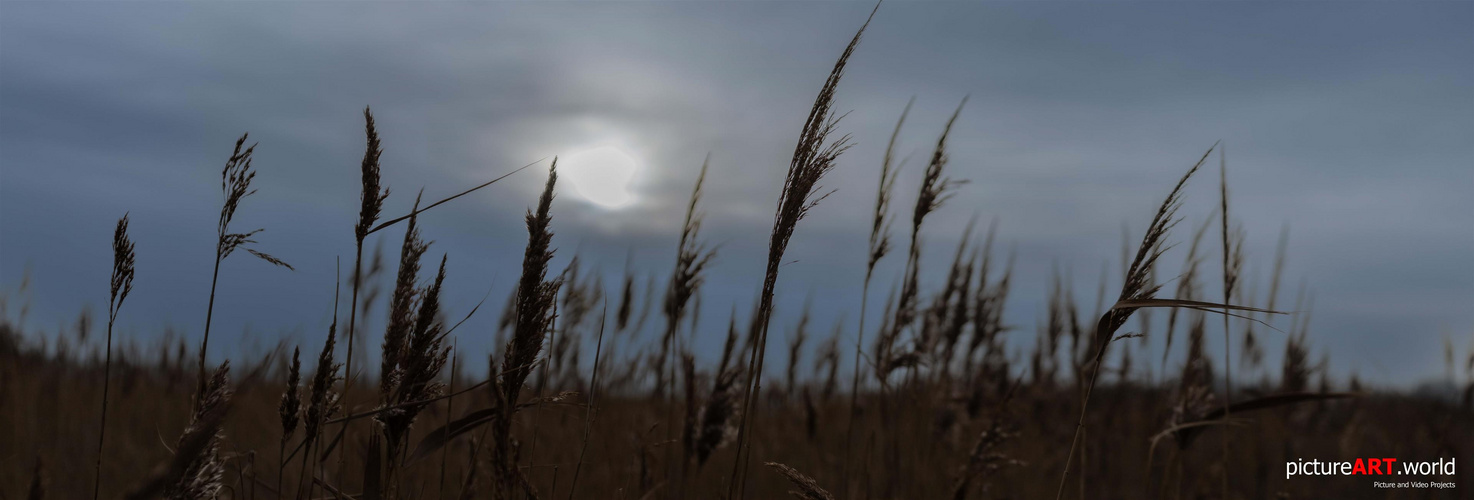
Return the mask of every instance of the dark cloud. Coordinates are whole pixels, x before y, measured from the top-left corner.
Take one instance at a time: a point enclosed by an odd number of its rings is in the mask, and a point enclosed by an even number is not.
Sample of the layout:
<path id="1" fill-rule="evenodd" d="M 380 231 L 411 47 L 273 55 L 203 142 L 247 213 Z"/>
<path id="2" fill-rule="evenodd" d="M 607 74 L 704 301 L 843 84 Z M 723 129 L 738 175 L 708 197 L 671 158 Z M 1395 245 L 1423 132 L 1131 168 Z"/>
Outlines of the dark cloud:
<path id="1" fill-rule="evenodd" d="M 634 183 L 640 202 L 606 213 L 565 190 L 554 207 L 560 262 L 575 252 L 615 274 L 629 257 L 639 270 L 668 270 L 682 203 L 703 157 L 710 152 L 707 235 L 723 245 L 704 300 L 704 322 L 717 325 L 734 304 L 745 313 L 759 284 L 771 211 L 795 135 L 823 76 L 870 6 L 845 3 L 392 4 L 378 3 L 83 4 L 5 3 L 0 35 L 0 285 L 14 289 L 26 268 L 33 274 L 31 326 L 51 328 L 104 299 L 108 235 L 113 219 L 131 210 L 139 257 L 138 288 L 121 320 L 133 338 L 153 339 L 166 323 L 196 333 L 203 321 L 220 168 L 234 139 L 247 130 L 257 142 L 258 195 L 245 202 L 239 224 L 267 228 L 260 245 L 300 267 L 293 274 L 237 257 L 223 268 L 217 331 L 253 330 L 262 342 L 284 333 L 317 340 L 330 317 L 335 257 L 351 255 L 364 105 L 373 105 L 384 141 L 389 214 L 406 212 L 417 189 L 437 198 L 531 161 L 617 140 L 647 164 Z M 1330 354 L 1336 374 L 1358 369 L 1400 384 L 1441 373 L 1441 336 L 1474 330 L 1474 201 L 1474 67 L 1469 64 L 1474 5 L 1466 3 L 1251 4 L 903 3 L 885 4 L 853 60 L 837 101 L 858 143 L 826 185 L 839 190 L 802 223 L 783 274 L 779 326 L 786 329 L 808 295 L 823 317 L 854 319 L 866 224 L 880 152 L 902 105 L 917 96 L 902 148 L 916 154 L 901 183 L 900 207 L 907 206 L 926 150 L 959 99 L 972 95 L 954 134 L 953 169 L 969 183 L 928 227 L 928 272 L 939 274 L 969 216 L 999 220 L 1000 249 L 1017 251 L 1019 282 L 1009 317 L 1027 346 L 1051 266 L 1068 267 L 1088 304 L 1103 266 L 1118 266 L 1122 222 L 1138 232 L 1177 176 L 1215 140 L 1226 141 L 1236 216 L 1248 229 L 1251 269 L 1264 287 L 1280 227 L 1292 229 L 1287 297 L 1302 279 L 1315 291 L 1314 344 Z M 458 315 L 491 289 L 494 303 L 510 288 L 525 237 L 519 215 L 535 198 L 543 171 L 535 169 L 427 215 L 424 232 L 450 257 L 449 308 Z M 1190 188 L 1187 225 L 1201 223 L 1214 205 L 1214 175 L 1204 175 Z M 462 344 L 474 353 L 490 346 L 490 313 L 467 324 Z M 882 290 L 899 271 L 894 262 L 879 273 Z"/>

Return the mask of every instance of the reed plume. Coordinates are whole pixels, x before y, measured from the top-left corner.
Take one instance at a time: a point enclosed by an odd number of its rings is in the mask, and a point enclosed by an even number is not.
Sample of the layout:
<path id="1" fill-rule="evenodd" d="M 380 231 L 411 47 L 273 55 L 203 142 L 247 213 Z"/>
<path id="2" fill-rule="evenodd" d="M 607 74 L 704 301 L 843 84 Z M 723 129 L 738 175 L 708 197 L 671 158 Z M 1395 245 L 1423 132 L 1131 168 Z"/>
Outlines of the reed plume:
<path id="1" fill-rule="evenodd" d="M 703 466 L 714 452 L 732 440 L 736 430 L 731 424 L 738 411 L 737 404 L 737 382 L 742 372 L 734 359 L 737 354 L 735 350 L 739 335 L 734 311 L 733 317 L 730 319 L 727 337 L 710 392 L 695 418 L 696 428 L 691 441 L 687 444 L 689 456 L 693 457 L 697 464 L 698 468 Z"/>
<path id="2" fill-rule="evenodd" d="M 191 474 L 200 470 L 195 467 L 201 458 L 213 455 L 218 445 L 219 431 L 230 405 L 228 399 L 215 398 L 215 404 L 199 405 L 205 411 L 197 411 L 174 449 L 174 456 L 160 464 L 142 481 L 123 496 L 127 500 L 139 500 L 156 498 L 162 494 L 167 498 L 206 498 L 210 497 L 179 495 L 181 485 L 190 486 L 197 477 Z"/>
<path id="3" fill-rule="evenodd" d="M 991 371 L 999 373 L 1007 373 L 1002 365 L 1007 365 L 1007 360 L 1002 355 L 1002 339 L 1001 334 L 1009 329 L 1003 322 L 1003 312 L 1011 283 L 1014 257 L 1011 253 L 1000 278 L 990 284 L 990 277 L 993 273 L 993 262 L 992 251 L 997 225 L 996 218 L 990 225 L 982 247 L 978 278 L 978 290 L 974 297 L 971 315 L 974 326 L 973 334 L 969 340 L 964 357 L 964 373 L 973 373 L 976 354 L 979 350 L 983 351 L 981 363 L 982 372 Z"/>
<path id="4" fill-rule="evenodd" d="M 910 238 L 899 294 L 893 308 L 888 309 L 893 315 L 879 334 L 876 357 L 875 372 L 881 391 L 879 401 L 884 417 L 889 376 L 896 370 L 903 368 L 914 370 L 928 352 L 931 330 L 924 325 L 920 328 L 916 327 L 920 289 L 919 275 L 921 248 L 920 233 L 927 216 L 939 209 L 965 181 L 954 180 L 944 174 L 948 158 L 946 147 L 951 130 L 967 101 L 965 96 L 947 122 L 924 171 L 916 203 L 912 210 Z M 906 331 L 913 332 L 913 348 L 900 354 L 894 350 L 896 345 Z M 895 452 L 900 443 L 893 443 L 890 451 Z M 887 483 L 887 493 L 894 484 Z"/>
<path id="5" fill-rule="evenodd" d="M 112 358 L 112 337 L 113 327 L 123 302 L 131 291 L 135 273 L 135 257 L 134 244 L 130 239 L 127 232 L 129 220 L 127 213 L 118 221 L 113 238 L 113 268 L 110 286 L 110 295 L 105 353 L 103 397 L 100 410 L 99 433 L 94 478 L 93 499 L 98 498 L 100 490 L 100 475 L 105 438 Z"/>
<path id="6" fill-rule="evenodd" d="M 946 149 L 951 130 L 968 99 L 964 97 L 947 122 L 934 148 L 928 164 L 924 171 L 916 203 L 912 211 L 910 237 L 901 290 L 890 327 L 894 330 L 888 343 L 893 345 L 903 331 L 910 330 L 915 334 L 915 348 L 902 358 L 884 356 L 880 375 L 887 375 L 899 366 L 894 361 L 905 360 L 908 366 L 915 366 L 910 361 L 919 359 L 928 352 L 923 348 L 930 342 L 922 329 L 916 329 L 914 324 L 918 317 L 918 304 L 920 296 L 919 272 L 921 251 L 920 233 L 927 217 L 941 207 L 965 181 L 952 179 L 945 174 L 945 168 L 950 158 Z"/>
<path id="7" fill-rule="evenodd" d="M 583 265 L 576 253 L 560 276 L 563 283 L 560 304 L 556 309 L 561 323 L 559 328 L 564 334 L 557 337 L 550 350 L 550 361 L 556 362 L 557 370 L 549 382 L 563 387 L 582 386 L 578 378 L 578 373 L 582 344 L 579 333 L 582 327 L 595 310 L 595 306 L 603 301 L 603 290 L 602 275 L 598 273 L 582 273 Z"/>
<path id="8" fill-rule="evenodd" d="M 264 230 L 260 228 L 242 233 L 230 233 L 230 224 L 242 200 L 257 191 L 250 186 L 255 176 L 252 166 L 252 155 L 257 144 L 241 149 L 249 135 L 244 133 L 236 142 L 233 152 L 221 172 L 221 186 L 224 198 L 217 226 L 218 237 L 210 295 L 207 307 L 207 317 L 199 354 L 197 400 L 206 396 L 206 357 L 212 322 L 214 304 L 221 262 L 237 249 L 243 249 L 252 255 L 273 265 L 293 269 L 291 265 L 273 256 L 249 247 L 256 242 L 253 237 Z"/>
<path id="9" fill-rule="evenodd" d="M 1091 363 L 1092 373 L 1082 401 L 1081 415 L 1076 427 L 1070 450 L 1064 465 L 1056 499 L 1062 498 L 1066 481 L 1084 425 L 1089 398 L 1096 381 L 1101 363 L 1117 330 L 1126 323 L 1134 311 L 1152 299 L 1161 286 L 1152 280 L 1152 268 L 1165 250 L 1165 239 L 1169 231 L 1178 221 L 1176 214 L 1181 205 L 1181 192 L 1187 181 L 1202 165 L 1217 145 L 1214 145 L 1181 178 L 1157 210 L 1129 267 L 1117 303 L 1101 316 L 1096 326 L 1091 349 L 1094 353 Z"/>
<path id="10" fill-rule="evenodd" d="M 389 188 L 381 186 L 380 158 L 383 152 L 376 131 L 373 115 L 370 108 L 366 107 L 363 112 L 365 120 L 366 148 L 361 165 L 361 177 L 362 185 L 359 221 L 355 228 L 356 239 L 361 243 L 371 230 L 381 214 L 383 203 L 389 194 Z"/>
<path id="11" fill-rule="evenodd" d="M 341 410 L 341 396 L 333 390 L 333 386 L 341 380 L 340 371 L 343 365 L 335 361 L 334 354 L 336 339 L 336 321 L 330 327 L 323 349 L 319 355 L 304 419 L 304 433 L 307 440 L 315 440 L 319 435 L 325 422 Z"/>
<path id="12" fill-rule="evenodd" d="M 508 404 L 515 405 L 523 385 L 537 360 L 554 318 L 552 311 L 562 282 L 558 279 L 547 280 L 548 263 L 553 257 L 550 208 L 557 179 L 556 157 L 549 171 L 549 176 L 535 212 L 529 210 L 526 216 L 529 239 L 524 256 L 522 273 L 516 293 L 513 337 L 507 346 L 502 366 L 501 384 Z"/>
<path id="13" fill-rule="evenodd" d="M 380 158 L 382 150 L 370 107 L 365 107 L 363 112 L 365 123 L 366 148 L 361 164 L 361 178 L 360 213 L 358 222 L 355 227 L 355 258 L 352 276 L 349 322 L 347 333 L 347 351 L 342 393 L 346 398 L 350 393 L 353 376 L 354 341 L 357 336 L 356 324 L 359 290 L 363 280 L 361 269 L 364 241 L 378 219 L 382 210 L 383 203 L 389 194 L 389 190 L 381 185 Z M 350 421 L 345 420 L 339 433 L 346 433 Z M 339 470 L 343 469 L 343 458 L 340 454 Z"/>
<path id="14" fill-rule="evenodd" d="M 294 348 L 292 360 L 289 365 L 286 386 L 279 404 L 278 411 L 283 431 L 283 442 L 289 439 L 294 433 L 300 421 L 301 410 L 300 387 L 300 348 Z"/>
<path id="15" fill-rule="evenodd" d="M 957 248 L 942 291 L 933 304 L 930 321 L 934 324 L 934 333 L 926 337 L 928 341 L 928 350 L 936 359 L 938 379 L 946 379 L 949 375 L 956 348 L 968 323 L 973 319 L 969 315 L 972 309 L 973 288 L 972 283 L 974 267 L 977 261 L 977 251 L 974 247 L 969 253 L 972 242 L 972 233 L 976 220 L 974 216 L 965 228 Z"/>
<path id="16" fill-rule="evenodd" d="M 1190 242 L 1183 266 L 1184 271 L 1178 278 L 1178 282 L 1174 296 L 1179 299 L 1188 300 L 1198 300 L 1198 266 L 1202 259 L 1199 254 L 1200 244 L 1210 225 L 1211 219 L 1200 226 L 1195 232 Z M 1164 367 L 1172 346 L 1176 323 L 1180 310 L 1174 307 L 1169 311 L 1164 350 L 1162 363 Z"/>
<path id="17" fill-rule="evenodd" d="M 196 410 L 192 413 L 190 422 L 180 439 L 178 448 L 182 454 L 186 449 L 185 444 L 202 430 L 214 426 L 216 430 L 203 439 L 204 444 L 196 449 L 183 468 L 183 472 L 174 483 L 164 489 L 164 496 L 171 500 L 203 500 L 215 498 L 223 487 L 225 464 L 219 454 L 219 444 L 222 437 L 215 421 L 217 412 L 224 412 L 229 405 L 232 392 L 228 386 L 229 361 L 216 369 L 208 381 L 204 395 L 198 402 Z"/>
<path id="18" fill-rule="evenodd" d="M 968 182 L 964 180 L 955 180 L 946 176 L 944 171 L 949 159 L 947 144 L 952 128 L 968 100 L 965 96 L 947 122 L 933 150 L 932 155 L 924 173 L 917 201 L 912 213 L 912 241 L 916 240 L 924 220 L 928 215 L 941 207 L 943 203 L 955 195 L 955 189 Z"/>
<path id="19" fill-rule="evenodd" d="M 522 387 L 537 361 L 555 317 L 554 308 L 562 282 L 558 279 L 547 280 L 548 263 L 553 256 L 550 210 L 557 178 L 555 157 L 549 171 L 549 176 L 535 212 L 529 209 L 526 216 L 529 239 L 524 255 L 522 274 L 516 290 L 513 335 L 506 346 L 499 377 L 493 372 L 492 389 L 494 408 L 500 415 L 492 421 L 493 457 L 493 498 L 511 499 L 517 490 L 536 499 L 536 491 L 517 467 L 518 445 L 511 436 L 511 420 L 518 407 L 518 400 Z"/>
<path id="20" fill-rule="evenodd" d="M 404 345 L 399 351 L 392 353 L 395 359 L 390 368 L 393 382 L 382 395 L 384 411 L 374 417 L 382 426 L 387 457 L 384 475 L 385 498 L 397 498 L 397 471 L 409 431 L 420 412 L 434 399 L 445 393 L 445 384 L 438 379 L 448 357 L 448 349 L 443 342 L 445 328 L 440 318 L 440 294 L 445 275 L 446 258 L 443 257 L 434 283 L 417 293 L 418 310 Z"/>
<path id="21" fill-rule="evenodd" d="M 278 411 L 283 431 L 279 444 L 279 464 L 277 492 L 283 494 L 283 474 L 286 462 L 285 447 L 292 437 L 301 420 L 302 410 L 301 406 L 300 375 L 301 366 L 300 359 L 300 348 L 294 347 L 292 359 L 289 365 L 287 383 L 278 407 Z"/>
<path id="22" fill-rule="evenodd" d="M 856 417 L 859 411 L 859 386 L 862 354 L 868 307 L 868 294 L 876 265 L 891 251 L 891 229 L 894 219 L 890 209 L 890 203 L 895 182 L 902 165 L 894 163 L 894 155 L 896 143 L 910 109 L 915 100 L 914 96 L 906 104 L 889 139 L 882 160 L 867 249 L 867 265 L 862 287 L 860 310 L 856 340 L 850 402 L 841 475 L 842 487 L 848 490 L 850 484 L 849 475 L 850 458 Z"/>
<path id="23" fill-rule="evenodd" d="M 394 392 L 403 374 L 399 369 L 408 338 L 416 320 L 414 315 L 419 291 L 416 284 L 422 256 L 428 249 L 428 244 L 421 240 L 415 218 L 411 218 L 404 236 L 395 286 L 391 295 L 389 315 L 381 351 L 382 353 L 380 387 L 380 394 L 385 403 Z"/>
<path id="24" fill-rule="evenodd" d="M 1230 228 L 1229 192 L 1226 177 L 1226 151 L 1220 147 L 1220 220 L 1222 255 L 1223 304 L 1231 304 L 1236 291 L 1243 260 L 1243 229 L 1239 227 Z M 1230 316 L 1226 308 L 1223 315 L 1225 392 L 1223 421 L 1228 422 L 1231 417 L 1231 410 L 1233 379 L 1232 375 Z M 1222 487 L 1223 497 L 1228 498 L 1229 438 L 1226 432 L 1222 434 L 1222 462 L 1225 469 L 1223 476 Z"/>
<path id="25" fill-rule="evenodd" d="M 691 299 L 697 295 L 704 280 L 704 272 L 715 257 L 715 250 L 710 248 L 698 238 L 704 214 L 697 210 L 710 158 L 709 154 L 704 161 L 690 196 L 678 244 L 677 259 L 663 300 L 663 311 L 666 325 L 661 345 L 661 352 L 654 365 L 657 378 L 655 386 L 655 398 L 663 400 L 667 392 L 667 386 L 674 384 L 675 371 L 674 358 L 676 352 L 685 352 L 685 348 L 680 345 L 679 329 Z M 668 403 L 666 440 L 672 440 L 676 409 L 673 401 Z M 686 379 L 686 387 L 688 406 L 694 406 L 694 366 Z M 666 447 L 665 456 L 667 475 L 676 474 L 676 461 L 671 458 L 675 447 Z M 687 428 L 694 427 L 694 411 L 687 409 L 685 421 L 691 423 Z M 684 487 L 684 469 L 681 470 L 681 482 Z M 682 460 L 682 467 L 688 461 Z"/>
<path id="26" fill-rule="evenodd" d="M 881 315 L 883 322 L 878 329 L 877 336 L 874 345 L 874 355 L 873 374 L 882 391 L 886 390 L 889 385 L 888 381 L 891 373 L 898 369 L 913 366 L 919 361 L 919 357 L 913 352 L 898 353 L 896 347 L 901 329 L 895 326 L 895 311 L 897 307 L 897 288 L 893 286 L 885 302 L 885 306 Z"/>
<path id="27" fill-rule="evenodd" d="M 334 387 L 341 379 L 339 373 L 343 365 L 336 362 L 334 356 L 337 328 L 338 293 L 335 288 L 334 313 L 323 348 L 319 355 L 313 379 L 310 385 L 310 394 L 303 420 L 304 436 L 299 448 L 305 450 L 302 456 L 303 477 L 308 476 L 309 465 L 315 467 L 321 460 L 316 460 L 313 445 L 319 443 L 322 432 L 328 422 L 342 409 L 341 395 L 334 391 Z"/>
<path id="28" fill-rule="evenodd" d="M 668 373 L 663 369 L 669 360 L 679 348 L 676 344 L 679 325 L 685 315 L 689 302 L 698 292 L 704 280 L 704 272 L 715 256 L 715 251 L 699 240 L 699 236 L 703 215 L 697 207 L 702 194 L 702 188 L 709 163 L 709 157 L 703 163 L 695 185 L 690 196 L 679 242 L 676 263 L 663 300 L 663 308 L 666 324 L 661 346 L 661 355 L 657 358 L 656 371 L 657 376 L 656 397 L 663 397 L 666 387 L 674 372 L 673 365 Z"/>
<path id="29" fill-rule="evenodd" d="M 749 379 L 744 391 L 737 452 L 728 493 L 729 499 L 739 484 L 745 488 L 745 466 L 750 460 L 750 453 L 744 458 L 743 452 L 753 409 L 754 395 L 759 394 L 766 351 L 768 327 L 773 307 L 773 296 L 783 255 L 799 221 L 829 193 L 819 194 L 815 192 L 820 180 L 836 166 L 836 160 L 849 146 L 849 136 L 843 136 L 836 140 L 829 140 L 839 120 L 831 109 L 836 89 L 849 58 L 858 44 L 865 29 L 879 7 L 878 3 L 837 60 L 818 96 L 804 124 L 779 197 L 770 242 L 766 270 L 757 313 L 754 319 L 760 332 L 749 360 Z"/>

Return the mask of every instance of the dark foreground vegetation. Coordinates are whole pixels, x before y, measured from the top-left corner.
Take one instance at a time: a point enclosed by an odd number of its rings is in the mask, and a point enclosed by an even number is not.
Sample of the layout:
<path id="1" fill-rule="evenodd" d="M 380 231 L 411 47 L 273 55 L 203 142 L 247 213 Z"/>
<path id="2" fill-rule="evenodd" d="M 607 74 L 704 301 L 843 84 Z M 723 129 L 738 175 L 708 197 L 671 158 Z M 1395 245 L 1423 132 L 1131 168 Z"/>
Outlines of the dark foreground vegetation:
<path id="1" fill-rule="evenodd" d="M 1075 383 L 1020 382 L 975 384 L 960 377 L 944 382 L 920 382 L 884 395 L 870 391 L 861 396 L 849 461 L 845 456 L 851 398 L 821 377 L 802 379 L 793 390 L 780 383 L 762 399 L 752 439 L 755 460 L 783 463 L 807 475 L 836 498 L 958 498 L 1005 498 L 1050 498 L 1055 494 L 1079 407 Z M 682 394 L 667 402 L 631 387 L 617 392 L 600 383 L 600 390 L 527 409 L 510 430 L 521 447 L 520 469 L 540 498 L 723 498 L 734 455 L 730 442 L 704 455 L 685 442 L 687 398 Z M 1363 477 L 1284 477 L 1284 461 L 1302 458 L 1337 459 L 1386 455 L 1418 460 L 1466 456 L 1474 434 L 1470 410 L 1449 402 L 1394 394 L 1368 394 L 1358 398 L 1243 413 L 1230 431 L 1231 495 L 1236 498 L 1460 498 L 1457 492 L 1375 490 Z M 1172 423 L 1180 397 L 1175 382 L 1155 386 L 1112 382 L 1096 390 L 1065 498 L 1218 498 L 1224 473 L 1217 426 L 1189 436 L 1165 436 L 1151 450 L 1151 439 Z M 45 498 L 87 498 L 90 494 L 102 363 L 94 354 L 89 360 L 61 359 L 5 344 L 0 369 L 0 442 L 4 442 L 0 486 L 5 498 L 25 499 L 37 477 Z M 102 488 L 103 498 L 118 498 L 175 457 L 178 437 L 189 423 L 195 374 L 187 358 L 135 351 L 115 357 Z M 279 408 L 286 378 L 279 356 L 233 366 L 233 403 L 221 426 L 219 498 L 277 498 L 282 430 Z M 482 428 L 402 467 L 396 476 L 403 498 L 492 498 L 488 440 Z M 341 474 L 332 456 L 317 474 L 350 498 L 365 498 L 365 460 L 371 435 L 382 432 L 376 423 L 353 425 L 344 440 L 350 459 Z M 409 436 L 412 451 L 450 416 L 453 420 L 495 405 L 484 387 L 425 407 Z M 778 498 L 794 486 L 772 469 L 752 471 L 750 498 Z M 285 498 L 309 497 L 297 458 L 284 469 Z M 694 377 L 698 420 L 708 405 L 713 381 L 706 368 Z M 376 407 L 379 397 L 373 383 L 360 382 L 351 401 L 362 412 Z M 1243 387 L 1244 398 L 1280 392 L 1278 387 Z M 478 380 L 463 372 L 453 382 L 457 392 Z M 586 377 L 559 387 L 587 391 Z M 334 498 L 332 491 L 319 486 L 311 498 Z M 286 448 L 289 455 L 302 438 L 300 427 Z M 605 380 L 621 376 L 620 369 L 600 373 Z M 593 421 L 585 403 L 594 396 Z"/>

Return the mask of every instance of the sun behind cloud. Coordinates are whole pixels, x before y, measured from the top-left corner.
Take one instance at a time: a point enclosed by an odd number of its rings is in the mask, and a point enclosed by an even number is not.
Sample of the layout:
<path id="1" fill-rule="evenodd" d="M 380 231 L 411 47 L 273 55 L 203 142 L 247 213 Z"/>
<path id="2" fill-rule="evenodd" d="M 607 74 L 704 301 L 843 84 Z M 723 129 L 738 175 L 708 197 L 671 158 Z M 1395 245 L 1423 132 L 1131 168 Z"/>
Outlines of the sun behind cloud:
<path id="1" fill-rule="evenodd" d="M 592 203 L 606 209 L 617 209 L 628 205 L 636 200 L 636 195 L 630 191 L 630 185 L 641 166 L 637 160 L 620 148 L 610 145 L 602 145 L 581 150 L 567 156 L 559 161 L 560 174 L 565 178 L 579 196 Z"/>

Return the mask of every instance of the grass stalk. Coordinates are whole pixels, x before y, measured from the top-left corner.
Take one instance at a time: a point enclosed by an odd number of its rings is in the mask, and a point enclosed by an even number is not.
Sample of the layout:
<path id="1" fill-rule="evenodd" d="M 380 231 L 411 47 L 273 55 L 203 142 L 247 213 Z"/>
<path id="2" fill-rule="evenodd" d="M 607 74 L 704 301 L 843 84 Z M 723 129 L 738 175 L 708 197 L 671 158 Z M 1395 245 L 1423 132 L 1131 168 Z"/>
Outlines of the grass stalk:
<path id="1" fill-rule="evenodd" d="M 893 188 L 900 166 L 893 167 L 895 145 L 906 118 L 915 100 L 914 96 L 907 102 L 890 137 L 883 157 L 867 251 L 867 265 L 863 284 L 855 352 L 850 404 L 841 476 L 841 487 L 848 493 L 850 484 L 849 477 L 850 454 L 858 405 L 861 364 L 868 303 L 868 293 L 876 265 L 891 250 L 890 229 L 893 220 L 889 208 Z"/>
<path id="2" fill-rule="evenodd" d="M 602 343 L 607 315 L 607 301 L 606 299 L 603 313 L 601 313 L 600 325 L 596 343 L 596 352 L 592 369 L 588 401 L 586 405 L 585 424 L 584 436 L 580 448 L 579 455 L 570 484 L 569 500 L 575 497 L 579 478 L 591 433 L 594 416 L 594 407 L 597 394 L 600 357 L 602 350 Z"/>
<path id="3" fill-rule="evenodd" d="M 268 254 L 249 248 L 250 244 L 257 243 L 252 238 L 264 229 L 257 229 L 241 233 L 230 233 L 230 224 L 241 201 L 256 192 L 250 185 L 256 173 L 252 170 L 252 156 L 256 144 L 242 150 L 249 134 L 243 134 L 236 142 L 233 152 L 222 171 L 221 184 L 224 199 L 217 226 L 218 238 L 210 294 L 207 306 L 207 317 L 200 348 L 198 366 L 198 384 L 194 404 L 199 405 L 199 400 L 207 395 L 206 359 L 213 317 L 213 312 L 221 263 L 236 249 L 243 249 L 252 255 L 276 266 L 292 269 L 289 264 Z"/>
<path id="4" fill-rule="evenodd" d="M 838 119 L 831 109 L 835 92 L 849 58 L 858 44 L 865 29 L 879 7 L 878 2 L 865 22 L 858 30 L 833 67 L 812 108 L 803 128 L 778 201 L 762 292 L 755 321 L 759 332 L 749 359 L 748 382 L 744 392 L 736 453 L 727 495 L 731 499 L 740 487 L 745 498 L 746 466 L 751 460 L 748 443 L 756 395 L 760 394 L 762 376 L 774 293 L 783 255 L 799 220 L 828 194 L 816 194 L 814 190 L 823 176 L 835 167 L 837 158 L 849 147 L 847 135 L 831 142 L 828 137 L 835 129 Z"/>
<path id="5" fill-rule="evenodd" d="M 351 398 L 351 387 L 354 376 L 353 365 L 355 346 L 358 297 L 362 279 L 361 268 L 364 241 L 381 213 L 383 202 L 389 193 L 388 189 L 381 187 L 380 157 L 382 153 L 371 110 L 367 106 L 363 112 L 365 120 L 366 149 L 361 165 L 361 199 L 359 220 L 355 228 L 355 255 L 350 296 L 350 307 L 349 322 L 347 330 L 347 351 L 345 357 L 342 398 Z M 337 472 L 341 475 L 344 467 L 344 456 L 340 450 Z M 340 433 L 346 434 L 349 425 L 349 421 L 344 421 Z"/>
<path id="6" fill-rule="evenodd" d="M 1226 178 L 1226 151 L 1220 147 L 1220 220 L 1222 255 L 1223 304 L 1231 304 L 1235 292 L 1241 265 L 1243 235 L 1238 231 L 1230 231 L 1229 193 Z M 1232 374 L 1230 317 L 1229 310 L 1225 308 L 1223 316 L 1224 338 L 1225 389 L 1223 422 L 1227 424 L 1231 418 L 1231 405 L 1233 398 L 1233 378 Z M 1222 461 L 1223 465 L 1222 486 L 1223 497 L 1227 500 L 1230 470 L 1228 433 L 1226 428 L 1220 433 L 1222 440 Z"/>
<path id="7" fill-rule="evenodd" d="M 676 352 L 684 352 L 679 343 L 679 330 L 691 300 L 698 292 L 704 280 L 704 272 L 715 257 L 715 250 L 709 248 L 698 239 L 703 217 L 698 207 L 710 159 L 709 154 L 703 163 L 690 196 L 679 239 L 677 257 L 663 303 L 665 329 L 662 339 L 662 354 L 660 363 L 664 364 L 665 372 L 658 374 L 657 394 L 667 407 L 666 442 L 672 442 L 675 425 L 676 406 L 674 396 Z M 673 459 L 675 446 L 666 446 L 664 450 L 667 480 L 678 471 Z M 683 474 L 680 481 L 683 488 L 685 478 Z"/>
<path id="8" fill-rule="evenodd" d="M 301 404 L 299 388 L 300 376 L 300 349 L 294 348 L 293 357 L 289 367 L 287 386 L 279 406 L 279 414 L 281 418 L 283 433 L 279 443 L 279 460 L 278 481 L 276 490 L 279 496 L 283 491 L 283 478 L 286 460 L 285 449 L 286 445 L 290 440 L 300 420 Z"/>
<path id="9" fill-rule="evenodd" d="M 1083 432 L 1091 394 L 1098 378 L 1099 370 L 1116 331 L 1125 323 L 1139 306 L 1130 305 L 1137 301 L 1150 301 L 1162 285 L 1151 282 L 1153 266 L 1164 251 L 1164 240 L 1168 232 L 1178 221 L 1176 213 L 1181 204 L 1180 198 L 1182 189 L 1191 176 L 1200 168 L 1217 145 L 1215 144 L 1180 178 L 1175 187 L 1159 207 L 1137 251 L 1135 258 L 1127 270 L 1122 290 L 1117 303 L 1100 317 L 1095 328 L 1091 375 L 1082 397 L 1080 414 L 1061 475 L 1056 500 L 1062 499 L 1069 472 Z"/>
<path id="10" fill-rule="evenodd" d="M 117 223 L 113 239 L 114 261 L 110 289 L 110 296 L 105 349 L 104 382 L 98 429 L 98 439 L 93 488 L 93 500 L 97 499 L 100 493 L 101 467 L 104 450 L 112 357 L 112 341 L 114 324 L 122 304 L 131 290 L 135 272 L 135 246 L 127 234 L 129 219 L 126 213 Z"/>

